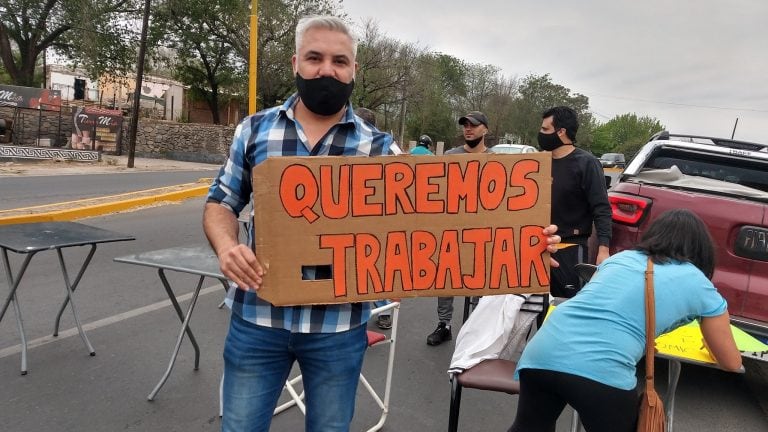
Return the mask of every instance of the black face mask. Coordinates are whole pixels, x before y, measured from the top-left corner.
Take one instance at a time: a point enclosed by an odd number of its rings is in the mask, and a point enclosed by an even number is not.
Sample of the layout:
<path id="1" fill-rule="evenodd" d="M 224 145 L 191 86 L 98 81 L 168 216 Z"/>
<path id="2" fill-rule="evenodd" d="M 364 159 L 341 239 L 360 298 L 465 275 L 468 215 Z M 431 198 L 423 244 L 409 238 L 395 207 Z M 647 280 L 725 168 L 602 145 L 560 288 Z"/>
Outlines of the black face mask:
<path id="1" fill-rule="evenodd" d="M 483 137 L 482 137 L 471 140 L 469 140 L 465 138 L 465 142 L 470 148 L 474 148 L 482 141 Z"/>
<path id="2" fill-rule="evenodd" d="M 296 73 L 296 83 L 299 95 L 304 105 L 312 112 L 318 115 L 329 116 L 338 113 L 347 103 L 352 93 L 354 86 L 354 80 L 347 84 L 343 83 L 332 77 L 323 77 L 312 79 L 305 79 Z"/>
<path id="3" fill-rule="evenodd" d="M 537 138 L 538 143 L 542 150 L 548 151 L 552 151 L 560 147 L 564 144 L 555 132 L 549 134 L 545 134 L 539 131 Z"/>

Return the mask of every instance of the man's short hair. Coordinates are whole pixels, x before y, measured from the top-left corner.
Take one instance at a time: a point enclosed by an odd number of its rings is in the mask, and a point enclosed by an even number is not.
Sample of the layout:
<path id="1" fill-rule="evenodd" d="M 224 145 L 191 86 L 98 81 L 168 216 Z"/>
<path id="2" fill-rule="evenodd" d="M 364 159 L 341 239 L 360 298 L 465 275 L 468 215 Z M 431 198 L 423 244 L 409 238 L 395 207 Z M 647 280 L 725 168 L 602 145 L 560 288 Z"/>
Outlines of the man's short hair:
<path id="1" fill-rule="evenodd" d="M 326 15 L 320 16 L 310 16 L 301 18 L 296 26 L 295 39 L 295 44 L 296 54 L 298 52 L 304 36 L 309 29 L 322 29 L 334 31 L 342 33 L 348 36 L 352 43 L 352 49 L 355 59 L 357 52 L 357 40 L 346 23 L 338 17 Z"/>
<path id="2" fill-rule="evenodd" d="M 556 130 L 563 128 L 565 129 L 567 135 L 572 142 L 576 143 L 576 135 L 579 128 L 578 116 L 574 110 L 566 106 L 557 106 L 559 107 L 554 107 L 547 110 L 542 114 L 542 120 L 551 116 L 553 119 L 553 125 Z"/>
<path id="3" fill-rule="evenodd" d="M 375 113 L 369 109 L 363 107 L 359 107 L 354 110 L 356 115 L 361 118 L 375 127 L 376 125 L 376 120 Z"/>

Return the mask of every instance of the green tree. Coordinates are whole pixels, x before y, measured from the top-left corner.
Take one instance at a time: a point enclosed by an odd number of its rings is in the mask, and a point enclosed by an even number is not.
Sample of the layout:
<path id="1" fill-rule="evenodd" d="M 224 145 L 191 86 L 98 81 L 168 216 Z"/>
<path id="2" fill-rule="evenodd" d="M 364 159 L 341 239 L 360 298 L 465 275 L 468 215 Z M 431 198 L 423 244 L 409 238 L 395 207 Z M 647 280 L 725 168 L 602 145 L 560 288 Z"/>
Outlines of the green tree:
<path id="1" fill-rule="evenodd" d="M 215 124 L 220 124 L 220 100 L 222 93 L 230 95 L 240 93 L 247 87 L 243 86 L 245 65 L 235 50 L 228 42 L 213 34 L 212 29 L 220 18 L 217 14 L 223 10 L 219 2 L 206 0 L 174 0 L 163 3 L 156 9 L 154 30 L 166 29 L 167 33 L 161 36 L 161 40 L 174 50 L 175 56 L 169 61 L 174 72 L 174 77 L 190 87 L 190 96 L 194 99 L 204 100 L 208 106 Z"/>
<path id="2" fill-rule="evenodd" d="M 600 125 L 595 129 L 594 146 L 595 153 L 600 154 L 608 152 L 615 152 L 624 153 L 628 160 L 641 148 L 653 134 L 665 129 L 658 119 L 647 116 L 642 116 L 638 117 L 636 113 L 628 113 L 616 116 L 604 124 Z"/>
<path id="3" fill-rule="evenodd" d="M 519 95 L 519 88 L 517 78 L 507 78 L 502 75 L 498 75 L 495 80 L 494 87 L 492 92 L 487 101 L 483 112 L 489 117 L 491 138 L 495 141 L 488 144 L 494 144 L 507 133 L 512 130 L 512 118 L 514 111 L 514 106 L 515 100 Z"/>
<path id="4" fill-rule="evenodd" d="M 512 109 L 512 114 L 513 133 L 520 137 L 523 144 L 536 145 L 536 137 L 541 125 L 541 115 L 546 109 L 556 106 L 568 106 L 576 111 L 580 122 L 580 129 L 577 135 L 578 146 L 591 150 L 592 127 L 595 123 L 592 115 L 589 111 L 589 101 L 587 96 L 578 93 L 572 94 L 570 89 L 562 85 L 554 83 L 548 73 L 540 76 L 530 75 L 523 78 L 519 90 L 520 97 L 516 100 Z"/>
<path id="5" fill-rule="evenodd" d="M 457 127 L 456 122 L 456 107 L 459 99 L 466 95 L 465 79 L 466 69 L 464 63 L 454 57 L 439 53 L 425 53 L 413 65 L 418 71 L 413 84 L 413 98 L 407 119 L 407 132 L 408 140 L 416 140 L 421 134 L 428 134 L 434 142 L 443 141 L 448 146 L 455 140 Z"/>
<path id="6" fill-rule="evenodd" d="M 402 109 L 402 105 L 414 96 L 415 90 L 413 84 L 420 74 L 420 57 L 423 51 L 415 45 L 403 43 L 389 37 L 381 32 L 375 22 L 369 21 L 364 24 L 363 33 L 359 42 L 357 58 L 358 68 L 355 79 L 356 83 L 352 98 L 353 105 L 364 107 L 377 111 L 398 112 Z M 391 126 L 385 123 L 382 127 Z"/>
<path id="7" fill-rule="evenodd" d="M 76 65 L 85 68 L 91 77 L 95 78 L 105 73 L 123 74 L 136 61 L 135 48 L 138 38 L 134 31 L 135 21 L 140 15 L 136 0 L 0 0 L 0 58 L 12 82 L 17 85 L 30 86 L 37 85 L 35 71 L 42 54 L 49 48 Z"/>

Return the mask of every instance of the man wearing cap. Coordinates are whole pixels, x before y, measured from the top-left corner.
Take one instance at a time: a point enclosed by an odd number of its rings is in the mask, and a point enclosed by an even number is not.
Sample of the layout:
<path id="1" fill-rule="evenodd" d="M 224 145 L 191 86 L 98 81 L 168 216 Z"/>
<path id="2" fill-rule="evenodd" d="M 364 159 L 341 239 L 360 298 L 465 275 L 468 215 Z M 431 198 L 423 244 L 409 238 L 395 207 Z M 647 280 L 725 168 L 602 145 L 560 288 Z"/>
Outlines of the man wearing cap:
<path id="1" fill-rule="evenodd" d="M 444 154 L 490 153 L 489 149 L 485 144 L 485 137 L 488 132 L 488 120 L 485 114 L 479 111 L 472 111 L 467 114 L 459 118 L 458 122 L 463 128 L 464 145 L 447 150 Z M 454 306 L 454 297 L 438 297 L 437 302 L 438 326 L 427 338 L 427 344 L 431 346 L 435 346 L 452 339 L 451 324 Z"/>

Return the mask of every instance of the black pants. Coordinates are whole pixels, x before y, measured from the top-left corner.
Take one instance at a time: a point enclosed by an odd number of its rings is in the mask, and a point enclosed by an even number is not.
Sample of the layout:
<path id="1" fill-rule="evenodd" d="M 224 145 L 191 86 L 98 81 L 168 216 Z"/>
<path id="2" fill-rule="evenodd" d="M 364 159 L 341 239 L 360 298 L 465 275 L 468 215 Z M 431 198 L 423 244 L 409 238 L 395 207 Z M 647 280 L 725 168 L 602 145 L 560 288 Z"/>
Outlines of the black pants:
<path id="1" fill-rule="evenodd" d="M 587 432 L 635 432 L 639 405 L 639 396 L 636 390 L 623 390 L 575 375 L 539 369 L 523 369 L 520 373 L 521 393 L 520 391 L 516 420 L 507 432 L 554 432 L 557 420 L 566 404 L 570 405 L 579 413 L 581 421 Z"/>
<path id="2" fill-rule="evenodd" d="M 578 244 L 557 251 L 551 256 L 559 263 L 559 267 L 552 267 L 550 271 L 550 294 L 555 297 L 571 298 L 580 290 L 583 284 L 578 275 L 575 269 L 575 265 L 580 263 L 587 262 L 588 256 L 588 249 L 586 245 Z"/>

